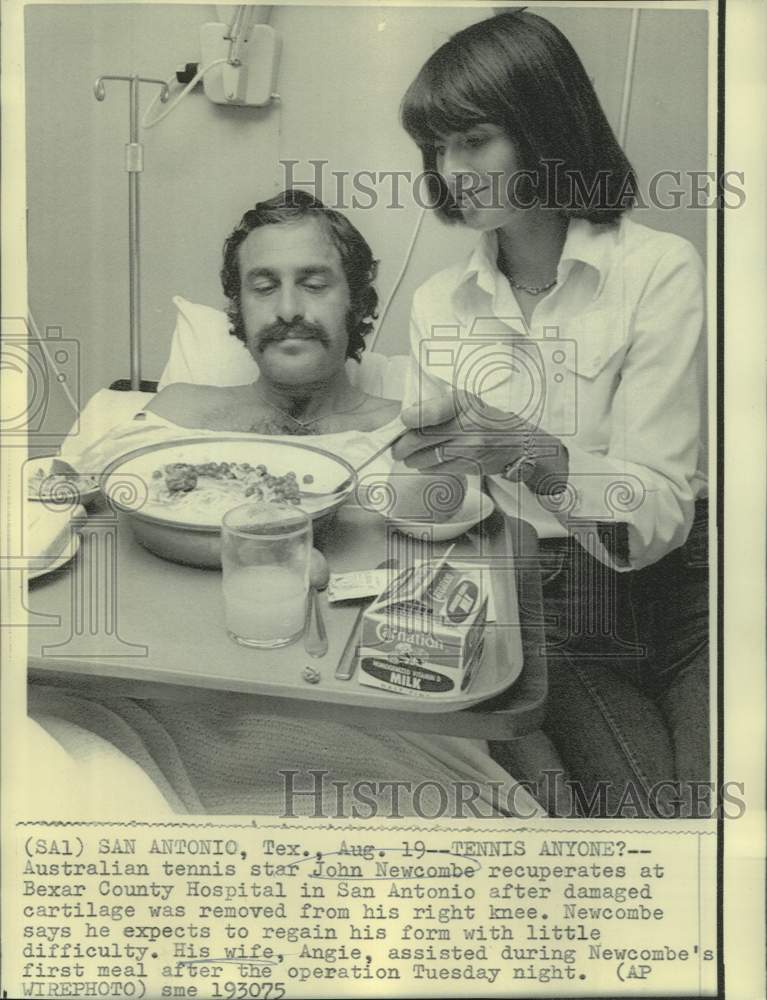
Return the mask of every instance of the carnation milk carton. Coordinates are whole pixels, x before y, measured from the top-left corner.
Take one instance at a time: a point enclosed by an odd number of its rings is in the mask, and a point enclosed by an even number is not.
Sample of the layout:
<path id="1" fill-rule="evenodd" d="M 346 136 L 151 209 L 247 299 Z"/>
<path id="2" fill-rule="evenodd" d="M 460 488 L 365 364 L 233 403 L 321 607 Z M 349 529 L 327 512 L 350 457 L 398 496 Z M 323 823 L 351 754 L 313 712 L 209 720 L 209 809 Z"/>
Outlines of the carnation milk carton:
<path id="1" fill-rule="evenodd" d="M 448 698 L 468 688 L 482 658 L 489 595 L 483 587 L 481 570 L 444 564 L 436 567 L 424 565 L 409 568 L 400 573 L 364 614 L 358 656 L 358 679 L 363 685 L 430 698 Z"/>

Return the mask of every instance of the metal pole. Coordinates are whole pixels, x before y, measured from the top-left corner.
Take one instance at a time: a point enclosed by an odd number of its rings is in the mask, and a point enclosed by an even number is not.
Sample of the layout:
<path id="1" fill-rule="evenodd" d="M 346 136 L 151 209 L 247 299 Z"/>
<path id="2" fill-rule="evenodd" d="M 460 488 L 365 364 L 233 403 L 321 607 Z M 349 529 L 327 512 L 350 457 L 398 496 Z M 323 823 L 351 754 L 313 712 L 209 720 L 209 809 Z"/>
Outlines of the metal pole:
<path id="1" fill-rule="evenodd" d="M 138 142 L 138 120 L 139 80 L 138 76 L 132 76 L 130 82 L 130 141 L 126 151 L 126 168 L 129 173 L 129 318 L 130 340 L 130 382 L 132 390 L 139 391 L 141 382 L 140 304 L 140 273 L 139 176 L 142 166 L 141 147 Z"/>
<path id="2" fill-rule="evenodd" d="M 138 139 L 139 83 L 151 83 L 161 86 L 160 100 L 165 103 L 169 98 L 168 84 L 161 80 L 141 77 L 137 75 L 123 76 L 104 75 L 96 79 L 94 86 L 94 95 L 98 101 L 103 101 L 106 95 L 104 81 L 109 80 L 129 82 L 129 102 L 130 124 L 129 141 L 125 148 L 126 155 L 125 168 L 129 175 L 129 327 L 130 349 L 130 389 L 140 391 L 141 383 L 140 287 L 140 232 L 139 175 L 143 168 L 143 147 Z"/>
<path id="3" fill-rule="evenodd" d="M 627 135 L 629 114 L 632 94 L 635 63 L 639 29 L 640 9 L 636 8 L 632 13 L 627 51 L 621 107 L 618 131 L 618 143 L 624 148 Z"/>

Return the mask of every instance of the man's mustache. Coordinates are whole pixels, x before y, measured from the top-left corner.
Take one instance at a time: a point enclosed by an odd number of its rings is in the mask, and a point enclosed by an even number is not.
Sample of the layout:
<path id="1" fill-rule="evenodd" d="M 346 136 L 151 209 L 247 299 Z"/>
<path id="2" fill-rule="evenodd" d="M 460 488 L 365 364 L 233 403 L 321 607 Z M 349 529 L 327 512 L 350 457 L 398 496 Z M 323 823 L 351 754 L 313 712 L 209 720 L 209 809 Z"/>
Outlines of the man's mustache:
<path id="1" fill-rule="evenodd" d="M 322 324 L 299 320 L 289 323 L 278 320 L 273 323 L 262 328 L 257 339 L 259 351 L 263 351 L 268 344 L 274 342 L 279 342 L 288 338 L 301 339 L 317 339 L 324 345 L 329 344 L 329 338 L 325 329 Z"/>

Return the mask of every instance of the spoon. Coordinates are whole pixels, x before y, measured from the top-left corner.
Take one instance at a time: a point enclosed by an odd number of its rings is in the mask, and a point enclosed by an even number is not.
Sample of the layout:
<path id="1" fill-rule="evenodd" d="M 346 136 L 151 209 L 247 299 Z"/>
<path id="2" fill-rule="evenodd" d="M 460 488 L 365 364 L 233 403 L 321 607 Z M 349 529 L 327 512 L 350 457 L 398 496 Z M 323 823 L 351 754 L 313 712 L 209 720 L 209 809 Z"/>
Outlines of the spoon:
<path id="1" fill-rule="evenodd" d="M 353 470 L 352 474 L 348 476 L 332 490 L 325 492 L 317 492 L 300 490 L 299 494 L 302 499 L 319 500 L 324 500 L 335 496 L 343 492 L 353 485 L 359 472 L 371 463 L 387 450 L 392 447 L 407 430 L 407 428 L 399 429 L 394 437 L 390 439 L 379 449 L 370 456 L 360 465 Z"/>
<path id="2" fill-rule="evenodd" d="M 304 646 L 307 653 L 311 656 L 318 658 L 325 656 L 328 651 L 328 640 L 318 596 L 319 591 L 325 590 L 328 584 L 330 575 L 327 561 L 317 549 L 312 549 L 310 561 L 309 581 L 310 585 L 304 634 Z M 312 632 L 312 618 L 316 620 L 316 634 Z"/>
<path id="3" fill-rule="evenodd" d="M 323 500 L 334 496 L 342 492 L 352 485 L 358 473 L 391 447 L 411 429 L 399 419 L 400 428 L 396 432 L 381 448 L 376 451 L 361 464 L 355 468 L 353 474 L 347 477 L 331 491 L 325 492 L 316 492 L 300 490 L 299 494 L 302 499 L 312 499 Z M 499 382 L 484 391 L 491 392 L 498 388 L 508 380 L 508 376 L 504 376 Z M 423 401 L 421 405 L 425 407 L 431 403 L 443 399 L 440 395 Z"/>

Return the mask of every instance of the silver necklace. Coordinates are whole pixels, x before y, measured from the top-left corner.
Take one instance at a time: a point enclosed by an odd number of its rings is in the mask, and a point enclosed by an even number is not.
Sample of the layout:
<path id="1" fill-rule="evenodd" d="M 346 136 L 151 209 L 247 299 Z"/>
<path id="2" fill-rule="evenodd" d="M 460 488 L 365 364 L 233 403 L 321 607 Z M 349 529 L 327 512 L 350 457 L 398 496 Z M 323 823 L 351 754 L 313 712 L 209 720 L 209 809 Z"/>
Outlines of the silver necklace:
<path id="1" fill-rule="evenodd" d="M 282 416 L 287 418 L 298 428 L 309 434 L 317 433 L 315 429 L 312 425 L 323 419 L 334 416 L 344 415 L 348 413 L 352 413 L 359 409 L 364 405 L 365 401 L 364 397 L 357 405 L 347 410 L 336 413 L 324 413 L 305 420 L 296 417 L 262 396 L 261 399 L 271 408 Z"/>
<path id="2" fill-rule="evenodd" d="M 537 296 L 550 289 L 557 283 L 556 275 L 553 280 L 546 284 L 541 286 L 529 286 L 515 280 L 511 276 L 506 275 L 508 281 L 511 287 L 516 290 L 521 290 L 534 296 Z"/>
<path id="3" fill-rule="evenodd" d="M 505 257 L 502 250 L 499 250 L 497 265 L 501 272 L 506 278 L 511 287 L 516 290 L 520 290 L 535 296 L 539 295 L 546 291 L 550 290 L 557 282 L 557 275 L 548 283 L 540 286 L 527 285 L 514 279 L 509 272 L 507 268 Z"/>

